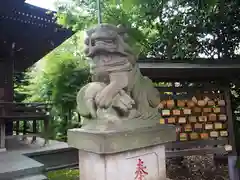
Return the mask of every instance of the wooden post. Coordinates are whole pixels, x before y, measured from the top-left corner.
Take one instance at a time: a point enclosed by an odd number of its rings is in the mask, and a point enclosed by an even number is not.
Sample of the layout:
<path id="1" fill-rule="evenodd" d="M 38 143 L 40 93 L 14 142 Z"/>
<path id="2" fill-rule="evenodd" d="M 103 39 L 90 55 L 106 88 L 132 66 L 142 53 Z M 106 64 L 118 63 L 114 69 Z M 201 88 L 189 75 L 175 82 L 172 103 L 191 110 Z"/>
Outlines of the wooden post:
<path id="1" fill-rule="evenodd" d="M 0 152 L 5 150 L 5 123 L 4 119 L 1 119 L 0 117 Z M 4 116 L 4 107 L 0 106 L 0 116 Z"/>
<path id="2" fill-rule="evenodd" d="M 232 115 L 231 100 L 230 91 L 229 89 L 225 89 L 224 93 L 226 104 L 226 112 L 228 119 L 228 127 L 229 139 L 229 143 L 232 147 L 232 153 L 235 154 L 236 154 L 236 146 L 235 141 L 234 126 L 233 113 Z"/>
<path id="3" fill-rule="evenodd" d="M 232 147 L 232 151 L 228 156 L 228 161 L 229 179 L 232 180 L 239 180 L 240 177 L 238 169 L 236 168 L 237 154 L 235 141 L 234 126 L 234 121 L 231 106 L 231 96 L 229 88 L 226 88 L 224 92 L 226 103 L 226 111 L 228 118 L 228 127 L 229 139 L 229 143 Z"/>
<path id="4" fill-rule="evenodd" d="M 5 91 L 4 78 L 4 74 L 5 70 L 4 72 L 5 61 L 2 61 L 0 64 L 0 102 L 4 102 L 5 100 Z M 0 117 L 0 152 L 1 151 L 5 150 L 5 123 L 4 119 L 1 119 L 1 117 Z M 1 116 L 2 115 L 3 115 L 4 111 L 2 106 L 0 106 L 0 116 Z"/>
<path id="5" fill-rule="evenodd" d="M 9 54 L 9 58 L 4 61 L 6 61 L 5 66 L 5 86 L 6 91 L 5 96 L 5 101 L 8 102 L 13 102 L 14 98 L 14 81 L 13 83 L 14 74 L 15 52 L 14 54 L 15 48 L 15 43 L 13 43 L 9 42 L 8 50 Z M 6 135 L 13 135 L 13 120 L 12 122 L 11 120 L 6 122 Z"/>
<path id="6" fill-rule="evenodd" d="M 0 149 L 5 149 L 5 123 L 4 122 L 0 122 Z"/>
<path id="7" fill-rule="evenodd" d="M 34 134 L 37 134 L 37 121 L 35 120 L 34 119 L 32 124 L 33 128 L 33 132 L 34 136 L 33 135 L 31 143 L 35 143 L 36 141 L 36 135 Z"/>
<path id="8" fill-rule="evenodd" d="M 236 167 L 237 156 L 235 155 L 236 156 L 229 155 L 228 158 L 228 163 L 229 179 L 232 180 L 240 180 L 240 177 L 238 169 Z"/>
<path id="9" fill-rule="evenodd" d="M 13 76 L 14 74 L 14 54 L 15 44 L 10 42 L 5 42 L 9 44 L 8 45 L 7 49 L 4 50 L 9 53 L 5 54 L 7 55 L 5 59 L 3 60 L 2 60 L 0 68 L 0 88 L 3 93 L 0 98 L 1 101 L 6 102 L 13 102 L 14 92 Z M 11 121 L 6 122 L 4 119 L 1 119 L 0 122 L 0 129 L 1 141 L 0 148 L 5 148 L 5 135 L 12 135 L 13 133 L 13 122 Z M 3 108 L 1 114 L 6 113 L 6 108 Z"/>

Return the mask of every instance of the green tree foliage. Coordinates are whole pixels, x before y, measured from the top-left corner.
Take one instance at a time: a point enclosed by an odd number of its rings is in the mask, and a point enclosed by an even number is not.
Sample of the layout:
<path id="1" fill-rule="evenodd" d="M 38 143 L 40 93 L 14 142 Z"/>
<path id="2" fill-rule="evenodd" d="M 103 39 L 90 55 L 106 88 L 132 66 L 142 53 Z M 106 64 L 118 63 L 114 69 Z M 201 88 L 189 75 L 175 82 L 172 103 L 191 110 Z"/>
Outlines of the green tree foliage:
<path id="1" fill-rule="evenodd" d="M 24 101 L 27 95 L 26 96 L 26 92 L 25 94 L 24 91 L 23 87 L 28 85 L 28 81 L 25 78 L 25 72 L 16 72 L 14 75 L 14 80 L 13 78 L 14 86 L 14 101 L 19 102 L 20 102 Z"/>
<path id="2" fill-rule="evenodd" d="M 72 121 L 76 120 L 75 112 L 76 102 L 76 95 L 78 91 L 82 86 L 88 82 L 89 78 L 89 70 L 84 57 L 76 47 L 79 47 L 72 38 L 66 42 L 62 45 L 46 56 L 31 68 L 27 72 L 25 77 L 28 81 L 28 85 L 22 86 L 21 89 L 21 94 L 25 94 L 26 98 L 25 101 L 32 102 L 42 102 L 51 103 L 53 106 L 52 112 L 53 120 L 52 118 L 53 126 L 55 132 L 54 136 L 57 136 L 57 138 L 66 138 L 66 130 L 73 125 Z"/>
<path id="3" fill-rule="evenodd" d="M 238 56 L 237 50 L 239 46 L 240 38 L 240 14 L 239 2 L 235 0 L 142 0 L 102 0 L 102 10 L 103 22 L 111 23 L 116 25 L 121 24 L 128 28 L 132 44 L 140 55 L 144 57 L 153 57 L 162 58 L 170 60 L 175 59 L 193 59 L 202 55 L 211 59 L 234 58 Z M 80 50 L 79 41 L 72 40 L 57 49 L 47 56 L 28 73 L 27 74 L 30 84 L 27 88 L 28 100 L 51 102 L 54 104 L 55 119 L 63 123 L 62 127 L 67 127 L 68 123 L 67 119 L 71 119 L 70 117 L 75 107 L 75 96 L 78 89 L 86 82 L 88 75 L 88 71 L 84 61 L 85 58 Z M 56 22 L 75 31 L 81 31 L 92 26 L 97 23 L 97 5 L 96 0 L 71 0 L 57 3 L 58 9 Z M 79 36 L 75 36 L 74 39 L 79 39 Z"/>
<path id="4" fill-rule="evenodd" d="M 211 60 L 222 59 L 229 62 L 233 59 L 239 57 L 240 27 L 240 1 L 236 0 L 147 0 L 102 0 L 102 9 L 103 21 L 114 24 L 122 24 L 127 27 L 130 27 L 129 35 L 133 38 L 133 43 L 139 51 L 140 56 L 147 57 L 152 57 L 163 58 L 169 60 L 178 59 L 191 60 L 203 56 Z M 83 30 L 90 26 L 97 23 L 96 0 L 72 0 L 65 4 L 59 4 L 59 10 L 57 14 L 58 23 L 74 30 Z M 232 82 L 233 86 L 233 111 L 239 106 L 239 82 Z M 71 6 L 66 5 L 71 3 Z"/>
<path id="5" fill-rule="evenodd" d="M 119 1 L 105 0 L 102 3 L 102 9 L 103 21 L 114 24 L 121 24 L 132 28 L 129 33 L 140 50 L 140 55 L 145 56 L 149 56 L 172 59 L 181 58 L 195 58 L 202 54 L 209 58 L 234 58 L 237 54 L 235 52 L 239 45 L 239 28 L 240 24 L 239 11 L 239 2 L 236 0 L 195 0 L 191 1 L 187 0 L 135 0 L 123 0 Z M 97 23 L 96 0 L 72 0 L 65 3 L 58 3 L 59 9 L 57 16 L 59 23 L 75 30 L 82 30 Z"/>

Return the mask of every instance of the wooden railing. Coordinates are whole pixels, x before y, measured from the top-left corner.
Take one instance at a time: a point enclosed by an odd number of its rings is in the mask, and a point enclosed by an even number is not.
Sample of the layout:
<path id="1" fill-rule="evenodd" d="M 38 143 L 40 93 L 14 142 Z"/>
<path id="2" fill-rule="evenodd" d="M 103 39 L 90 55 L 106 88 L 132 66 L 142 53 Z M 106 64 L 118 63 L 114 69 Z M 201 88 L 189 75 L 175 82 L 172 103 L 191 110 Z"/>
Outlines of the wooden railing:
<path id="1" fill-rule="evenodd" d="M 44 131 L 40 132 L 44 137 L 47 141 L 47 137 L 49 126 L 49 114 L 51 106 L 51 104 L 39 103 L 26 103 L 6 102 L 0 102 L 0 116 L 1 132 L 0 136 L 1 136 L 1 149 L 5 146 L 4 142 L 6 137 L 5 136 L 5 124 L 10 121 L 15 122 L 15 128 L 16 134 L 24 137 L 28 136 L 32 136 L 32 142 L 36 141 L 36 136 L 39 136 L 38 128 L 38 123 L 39 121 L 43 121 L 44 127 Z M 32 121 L 32 132 L 31 130 L 29 131 L 27 127 L 27 123 Z M 23 122 L 23 127 L 22 134 L 20 135 L 20 122 Z M 46 140 L 45 143 L 47 142 Z"/>

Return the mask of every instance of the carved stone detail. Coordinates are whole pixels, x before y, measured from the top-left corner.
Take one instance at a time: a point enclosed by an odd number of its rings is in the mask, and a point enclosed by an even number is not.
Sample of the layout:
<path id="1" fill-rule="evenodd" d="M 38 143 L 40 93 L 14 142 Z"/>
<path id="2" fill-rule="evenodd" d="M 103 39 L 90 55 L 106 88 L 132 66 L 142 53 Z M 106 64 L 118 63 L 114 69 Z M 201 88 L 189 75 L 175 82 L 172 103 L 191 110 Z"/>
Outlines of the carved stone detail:
<path id="1" fill-rule="evenodd" d="M 108 24 L 101 24 L 87 31 L 87 36 L 85 40 L 85 46 L 86 44 L 85 52 L 89 60 L 92 76 L 92 82 L 82 87 L 77 96 L 77 104 L 78 110 L 81 116 L 89 120 L 93 119 L 105 121 L 109 123 L 112 122 L 120 122 L 124 120 L 139 119 L 147 119 L 159 116 L 158 115 L 157 108 L 160 102 L 160 96 L 158 90 L 154 88 L 152 81 L 148 78 L 142 75 L 136 63 L 137 57 L 131 48 L 128 43 L 128 37 L 124 28 Z"/>

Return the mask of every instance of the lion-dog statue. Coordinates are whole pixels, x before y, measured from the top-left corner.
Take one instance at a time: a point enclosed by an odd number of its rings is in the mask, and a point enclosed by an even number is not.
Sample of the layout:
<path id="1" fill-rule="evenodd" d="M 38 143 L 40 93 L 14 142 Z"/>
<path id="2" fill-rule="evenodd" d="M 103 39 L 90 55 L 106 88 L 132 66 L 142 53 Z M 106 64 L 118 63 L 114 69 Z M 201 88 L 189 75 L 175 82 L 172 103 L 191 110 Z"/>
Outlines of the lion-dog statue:
<path id="1" fill-rule="evenodd" d="M 116 26 L 109 24 L 100 24 L 86 32 L 87 37 L 84 42 L 86 47 L 84 51 L 89 59 L 89 61 L 92 77 L 92 81 L 80 89 L 77 96 L 77 108 L 80 115 L 85 119 L 90 119 L 113 121 L 111 122 L 118 121 L 135 119 L 137 118 L 146 119 L 150 118 L 158 113 L 156 108 L 159 104 L 160 100 L 160 96 L 158 90 L 154 88 L 152 81 L 148 78 L 142 75 L 136 62 L 137 57 L 128 43 L 128 36 L 126 30 L 122 27 Z"/>

